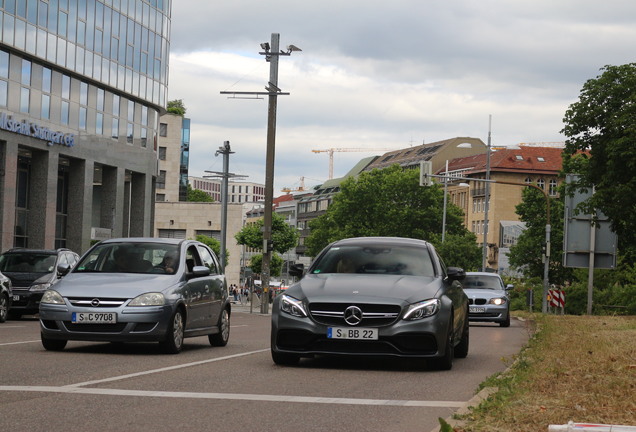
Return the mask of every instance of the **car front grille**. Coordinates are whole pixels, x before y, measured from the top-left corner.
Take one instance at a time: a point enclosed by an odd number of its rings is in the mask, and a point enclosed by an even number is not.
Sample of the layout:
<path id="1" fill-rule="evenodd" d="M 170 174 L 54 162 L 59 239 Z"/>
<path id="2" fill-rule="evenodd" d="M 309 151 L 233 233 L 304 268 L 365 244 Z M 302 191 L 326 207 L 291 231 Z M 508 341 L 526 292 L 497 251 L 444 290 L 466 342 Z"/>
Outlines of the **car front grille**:
<path id="1" fill-rule="evenodd" d="M 396 321 L 400 314 L 402 308 L 398 305 L 374 304 L 331 303 L 311 303 L 309 307 L 310 314 L 315 321 L 323 325 L 338 326 L 351 326 L 345 320 L 345 310 L 351 306 L 359 308 L 362 312 L 362 319 L 357 325 L 361 327 L 378 327 L 390 325 Z"/>
<path id="2" fill-rule="evenodd" d="M 474 298 L 469 298 L 469 304 L 472 305 L 484 305 L 488 303 L 488 299 L 478 298 L 472 299 Z"/>
<path id="3" fill-rule="evenodd" d="M 278 333 L 276 344 L 279 348 L 291 351 L 304 352 L 342 354 L 415 355 L 433 355 L 438 351 L 437 341 L 433 335 L 417 333 L 405 333 L 396 335 L 389 338 L 381 338 L 375 341 L 338 340 L 331 339 L 302 330 L 282 330 Z"/>
<path id="4" fill-rule="evenodd" d="M 113 324 L 76 324 L 69 321 L 63 321 L 64 325 L 69 332 L 88 333 L 121 333 L 127 325 L 125 322 Z"/>
<path id="5" fill-rule="evenodd" d="M 108 308 L 116 308 L 124 304 L 129 299 L 125 298 L 110 298 L 88 297 L 69 297 L 68 300 L 73 306 L 80 307 Z"/>

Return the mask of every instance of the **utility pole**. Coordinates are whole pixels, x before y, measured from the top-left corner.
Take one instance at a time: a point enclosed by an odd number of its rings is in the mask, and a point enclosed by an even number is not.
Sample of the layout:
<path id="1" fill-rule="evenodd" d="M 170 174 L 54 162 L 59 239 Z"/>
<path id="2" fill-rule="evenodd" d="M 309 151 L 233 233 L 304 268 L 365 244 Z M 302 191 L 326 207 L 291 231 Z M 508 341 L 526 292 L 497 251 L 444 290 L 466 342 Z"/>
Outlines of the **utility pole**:
<path id="1" fill-rule="evenodd" d="M 221 198 L 221 204 L 222 208 L 221 217 L 221 227 L 220 258 L 220 264 L 222 272 L 225 273 L 226 254 L 227 220 L 228 198 L 228 185 L 230 177 L 248 177 L 243 175 L 237 175 L 229 172 L 229 155 L 234 153 L 231 150 L 229 141 L 224 141 L 223 145 L 215 153 L 215 157 L 222 153 L 223 157 L 223 172 L 204 171 L 208 173 L 216 174 L 213 176 L 204 176 L 204 178 L 215 177 L 222 177 Z"/>
<path id="2" fill-rule="evenodd" d="M 281 51 L 279 47 L 280 35 L 276 33 L 271 33 L 271 44 L 267 42 L 259 44 L 264 51 L 258 53 L 265 56 L 266 61 L 270 63 L 270 76 L 268 86 L 266 87 L 267 93 L 259 92 L 220 92 L 224 94 L 235 94 L 268 95 L 268 112 L 266 158 L 264 223 L 263 228 L 263 255 L 261 273 L 262 296 L 261 301 L 261 313 L 267 314 L 269 310 L 269 288 L 271 259 L 273 250 L 272 237 L 272 217 L 273 195 L 275 148 L 276 120 L 277 100 L 278 95 L 286 95 L 290 93 L 282 93 L 278 85 L 278 66 L 279 56 L 289 56 L 294 51 L 302 51 L 292 44 L 287 47 L 287 51 Z"/>
<path id="3" fill-rule="evenodd" d="M 485 195 L 484 212 L 483 246 L 482 257 L 482 271 L 487 271 L 488 263 L 488 238 L 487 240 L 489 224 L 488 220 L 490 185 L 489 186 L 490 174 L 491 141 L 491 122 L 492 116 L 489 114 L 489 124 L 487 144 L 486 169 Z"/>

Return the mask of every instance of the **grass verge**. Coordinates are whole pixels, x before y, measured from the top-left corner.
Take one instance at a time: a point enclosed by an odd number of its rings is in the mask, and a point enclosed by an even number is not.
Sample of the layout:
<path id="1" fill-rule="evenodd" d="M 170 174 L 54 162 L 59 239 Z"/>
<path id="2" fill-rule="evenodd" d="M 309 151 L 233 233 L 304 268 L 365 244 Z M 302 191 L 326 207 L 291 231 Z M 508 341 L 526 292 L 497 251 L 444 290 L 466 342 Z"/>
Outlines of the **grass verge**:
<path id="1" fill-rule="evenodd" d="M 456 432 L 504 432 L 547 431 L 550 424 L 565 424 L 569 421 L 629 425 L 636 426 L 636 316 L 623 317 L 599 316 L 562 316 L 534 314 L 522 317 L 529 323 L 533 323 L 536 327 L 528 344 L 515 359 L 510 368 L 504 373 L 490 378 L 483 383 L 481 387 L 498 387 L 497 391 L 468 413 L 457 418 Z"/>

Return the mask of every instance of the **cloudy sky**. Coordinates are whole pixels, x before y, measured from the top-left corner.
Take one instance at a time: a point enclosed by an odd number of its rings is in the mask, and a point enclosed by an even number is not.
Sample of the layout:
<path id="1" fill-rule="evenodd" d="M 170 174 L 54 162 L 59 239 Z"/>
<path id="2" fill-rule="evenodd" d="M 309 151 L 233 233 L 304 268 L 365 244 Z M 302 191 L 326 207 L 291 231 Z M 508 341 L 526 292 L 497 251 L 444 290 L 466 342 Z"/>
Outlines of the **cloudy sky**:
<path id="1" fill-rule="evenodd" d="M 282 187 L 298 188 L 302 176 L 307 188 L 328 179 L 329 154 L 311 152 L 332 148 L 366 148 L 367 152 L 334 152 L 334 177 L 341 177 L 362 157 L 385 153 L 383 149 L 398 149 L 459 136 L 477 137 L 487 142 L 489 119 L 492 115 L 492 146 L 507 146 L 525 142 L 556 142 L 565 140 L 560 133 L 565 110 L 577 100 L 584 82 L 599 75 L 601 67 L 636 62 L 636 2 L 632 0 L 389 0 L 332 0 L 310 1 L 286 0 L 235 0 L 222 2 L 206 0 L 173 0 L 169 100 L 182 99 L 192 122 L 190 174 L 197 176 L 222 169 L 222 156 L 215 157 L 215 152 L 227 139 L 235 153 L 230 158 L 230 172 L 249 176 L 248 180 L 264 183 L 268 100 L 264 99 L 230 99 L 220 91 L 265 91 L 271 65 L 259 54 L 261 42 L 270 42 L 272 33 L 280 33 L 280 48 L 293 44 L 303 50 L 280 58 L 278 84 L 282 91 L 291 95 L 278 97 L 274 196 L 279 195 Z"/>

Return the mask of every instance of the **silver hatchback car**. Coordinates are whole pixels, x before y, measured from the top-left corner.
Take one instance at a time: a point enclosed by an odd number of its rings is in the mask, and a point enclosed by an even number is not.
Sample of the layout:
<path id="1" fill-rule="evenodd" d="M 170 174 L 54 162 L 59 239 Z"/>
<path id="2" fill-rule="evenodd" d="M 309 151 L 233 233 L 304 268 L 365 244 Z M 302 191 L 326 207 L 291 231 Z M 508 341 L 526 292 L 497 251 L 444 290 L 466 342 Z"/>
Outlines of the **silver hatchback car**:
<path id="1" fill-rule="evenodd" d="M 40 305 L 41 342 L 46 350 L 63 350 L 69 340 L 123 342 L 158 342 L 166 353 L 177 353 L 181 351 L 185 337 L 208 336 L 211 345 L 222 346 L 228 344 L 231 310 L 226 281 L 214 252 L 201 242 L 191 240 L 145 238 L 121 238 L 100 242 L 84 254 L 78 263 L 69 273 L 69 267 L 57 269 L 62 273 L 68 272 L 64 278 L 44 293 Z"/>
<path id="2" fill-rule="evenodd" d="M 510 327 L 510 301 L 507 291 L 514 287 L 510 284 L 505 286 L 500 276 L 496 273 L 482 272 L 467 272 L 462 284 L 465 292 L 469 300 L 469 321 L 482 322 L 494 322 L 499 323 L 501 327 Z"/>

